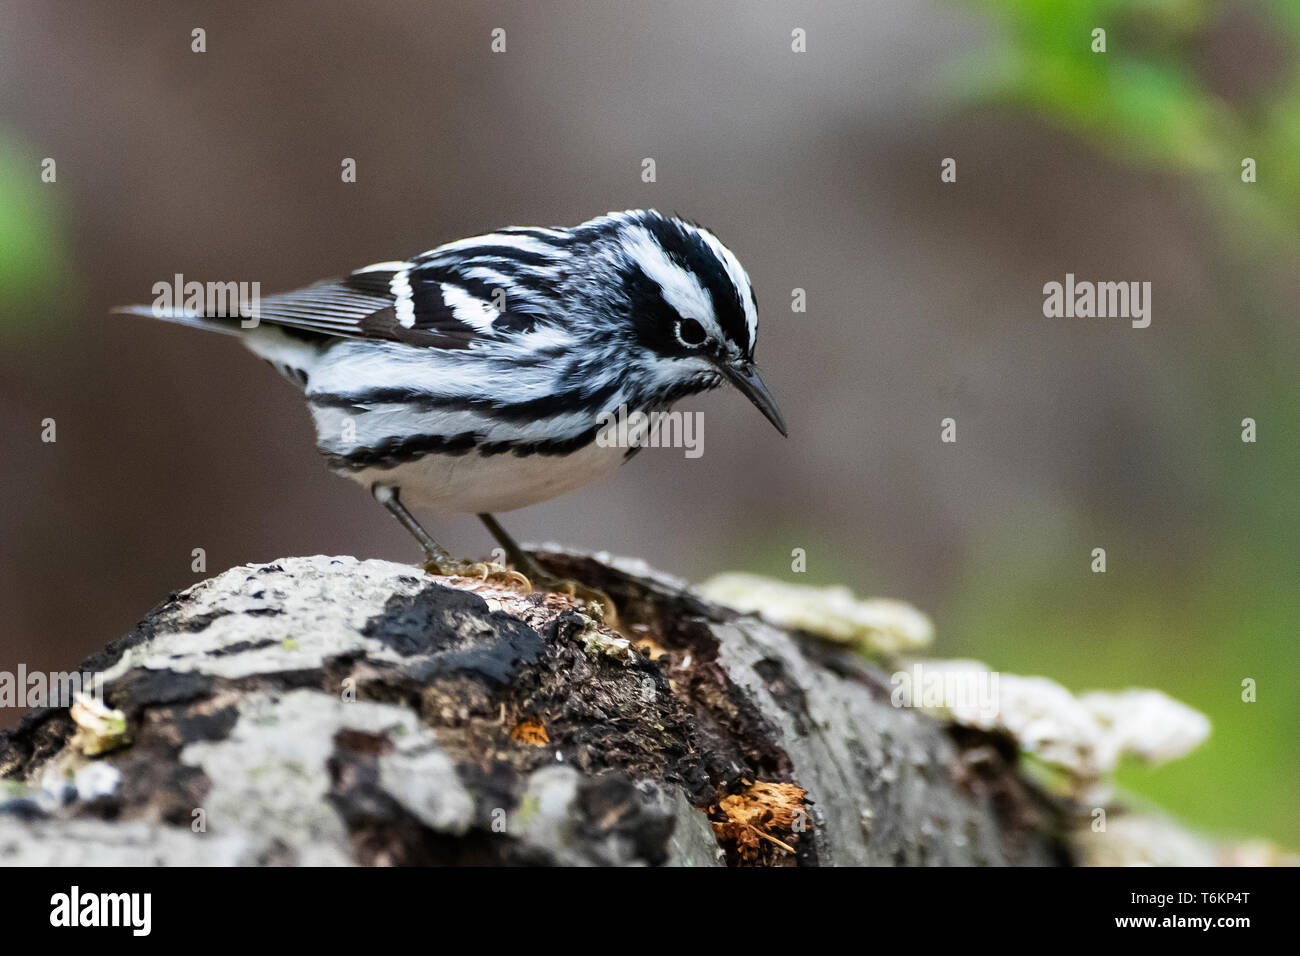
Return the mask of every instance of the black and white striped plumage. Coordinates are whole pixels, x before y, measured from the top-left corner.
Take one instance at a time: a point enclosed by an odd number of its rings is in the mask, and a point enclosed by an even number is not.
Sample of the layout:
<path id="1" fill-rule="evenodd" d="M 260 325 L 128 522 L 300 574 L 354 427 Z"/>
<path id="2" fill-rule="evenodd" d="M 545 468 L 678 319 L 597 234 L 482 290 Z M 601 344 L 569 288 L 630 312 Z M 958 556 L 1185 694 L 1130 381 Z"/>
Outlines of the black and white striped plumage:
<path id="1" fill-rule="evenodd" d="M 756 303 L 747 275 L 733 254 L 704 228 L 648 210 L 605 215 L 569 229 L 515 228 L 452 242 L 406 261 L 379 263 L 340 278 L 261 300 L 257 328 L 241 329 L 237 319 L 174 311 L 162 318 L 239 334 L 247 346 L 303 387 L 317 428 L 318 446 L 334 469 L 367 485 L 400 489 L 404 501 L 440 512 L 490 512 L 517 508 L 567 492 L 618 467 L 628 449 L 603 447 L 595 440 L 602 412 L 663 410 L 676 399 L 732 381 L 785 433 L 778 410 L 752 367 L 757 325 Z M 126 310 L 154 316 L 148 306 Z"/>

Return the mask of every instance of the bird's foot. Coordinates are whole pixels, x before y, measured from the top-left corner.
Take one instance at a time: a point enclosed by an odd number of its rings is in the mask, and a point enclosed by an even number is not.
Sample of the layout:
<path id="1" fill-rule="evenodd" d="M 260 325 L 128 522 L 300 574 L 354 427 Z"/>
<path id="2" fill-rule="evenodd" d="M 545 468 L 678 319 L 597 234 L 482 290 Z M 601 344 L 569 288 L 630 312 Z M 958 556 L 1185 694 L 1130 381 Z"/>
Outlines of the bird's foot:
<path id="1" fill-rule="evenodd" d="M 424 571 L 433 575 L 463 577 L 511 587 L 521 587 L 526 594 L 538 590 L 563 594 L 583 603 L 586 610 L 610 627 L 616 627 L 618 619 L 616 606 L 608 594 L 574 579 L 562 578 L 549 574 L 534 564 L 530 574 L 493 562 L 478 562 L 439 557 L 432 557 L 421 565 Z"/>
<path id="2" fill-rule="evenodd" d="M 531 577 L 531 583 L 535 590 L 542 590 L 567 595 L 585 604 L 586 610 L 610 627 L 616 627 L 618 622 L 617 608 L 609 595 L 599 589 L 588 586 L 577 580 L 557 577 L 539 570 L 534 571 Z"/>
<path id="3" fill-rule="evenodd" d="M 521 587 L 529 594 L 534 588 L 528 577 L 518 571 L 494 562 L 477 562 L 461 560 L 432 558 L 421 565 L 422 569 L 429 574 L 477 579 L 490 583 L 500 584 L 509 587 Z"/>

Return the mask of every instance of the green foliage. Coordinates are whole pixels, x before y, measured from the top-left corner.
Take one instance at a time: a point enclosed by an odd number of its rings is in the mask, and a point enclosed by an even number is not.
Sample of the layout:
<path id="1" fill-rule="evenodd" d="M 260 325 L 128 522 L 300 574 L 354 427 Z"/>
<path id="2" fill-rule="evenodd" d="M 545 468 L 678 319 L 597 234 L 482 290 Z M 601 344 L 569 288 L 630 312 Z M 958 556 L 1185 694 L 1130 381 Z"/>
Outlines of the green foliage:
<path id="1" fill-rule="evenodd" d="M 60 225 L 58 194 L 62 184 L 41 182 L 41 158 L 21 150 L 0 134 L 0 305 L 0 340 L 12 341 L 34 336 L 38 329 L 46 333 L 75 293 L 77 275 L 70 266 Z"/>
<path id="2" fill-rule="evenodd" d="M 1256 4 L 1223 4 L 1209 0 L 974 0 L 974 5 L 989 15 L 998 38 L 990 49 L 958 65 L 953 76 L 953 92 L 966 101 L 992 102 L 1025 109 L 1048 122 L 1070 130 L 1122 161 L 1195 177 L 1214 190 L 1214 201 L 1253 225 L 1295 235 L 1300 218 L 1300 99 L 1300 5 L 1291 0 L 1261 0 Z M 1241 162 L 1247 156 L 1258 163 L 1258 182 L 1248 185 L 1241 182 Z M 1106 53 L 1093 52 L 1093 30 L 1106 30 Z"/>

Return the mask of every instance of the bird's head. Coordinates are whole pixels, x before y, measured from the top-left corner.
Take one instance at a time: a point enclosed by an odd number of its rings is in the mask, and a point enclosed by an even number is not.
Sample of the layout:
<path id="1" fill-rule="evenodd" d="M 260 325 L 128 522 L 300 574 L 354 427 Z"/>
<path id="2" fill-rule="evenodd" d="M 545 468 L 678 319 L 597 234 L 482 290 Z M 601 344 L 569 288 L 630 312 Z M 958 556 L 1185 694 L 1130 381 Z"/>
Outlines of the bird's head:
<path id="1" fill-rule="evenodd" d="M 621 362 L 648 392 L 675 397 L 714 387 L 726 380 L 739 389 L 784 436 L 787 430 L 777 403 L 759 376 L 753 359 L 758 327 L 756 299 L 748 277 L 735 255 L 706 228 L 650 210 L 607 214 L 576 227 L 570 233 L 587 252 L 574 290 L 580 295 L 608 296 L 610 288 L 621 290 L 618 304 L 605 302 L 592 332 L 612 340 L 634 363 Z"/>

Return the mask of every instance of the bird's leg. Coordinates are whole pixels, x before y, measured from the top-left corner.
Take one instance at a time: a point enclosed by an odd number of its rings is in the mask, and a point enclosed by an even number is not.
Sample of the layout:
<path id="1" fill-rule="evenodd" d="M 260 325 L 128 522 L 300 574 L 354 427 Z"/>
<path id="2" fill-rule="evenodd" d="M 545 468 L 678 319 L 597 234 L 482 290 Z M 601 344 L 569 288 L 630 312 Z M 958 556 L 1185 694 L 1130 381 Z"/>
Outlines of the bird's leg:
<path id="1" fill-rule="evenodd" d="M 478 516 L 505 553 L 507 558 L 516 570 L 524 574 L 534 588 L 566 594 L 584 602 L 591 608 L 610 626 L 617 625 L 617 610 L 611 598 L 604 592 L 575 580 L 557 577 L 544 570 L 531 555 L 524 551 L 501 526 L 491 514 L 481 512 Z"/>
<path id="2" fill-rule="evenodd" d="M 531 591 L 531 584 L 523 574 L 493 563 L 464 561 L 453 559 L 448 551 L 436 542 L 401 502 L 398 487 L 375 485 L 371 487 L 373 495 L 419 543 L 425 554 L 426 560 L 421 567 L 428 573 L 447 576 L 476 577 L 486 580 L 496 578 L 510 584 L 527 586 Z"/>
<path id="3" fill-rule="evenodd" d="M 375 484 L 371 489 L 374 497 L 380 503 L 393 515 L 404 528 L 416 538 L 430 563 L 449 564 L 454 561 L 448 552 L 432 538 L 400 501 L 399 488 Z"/>

